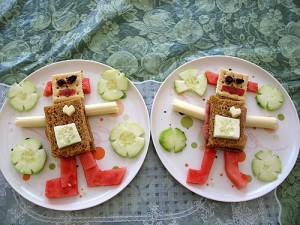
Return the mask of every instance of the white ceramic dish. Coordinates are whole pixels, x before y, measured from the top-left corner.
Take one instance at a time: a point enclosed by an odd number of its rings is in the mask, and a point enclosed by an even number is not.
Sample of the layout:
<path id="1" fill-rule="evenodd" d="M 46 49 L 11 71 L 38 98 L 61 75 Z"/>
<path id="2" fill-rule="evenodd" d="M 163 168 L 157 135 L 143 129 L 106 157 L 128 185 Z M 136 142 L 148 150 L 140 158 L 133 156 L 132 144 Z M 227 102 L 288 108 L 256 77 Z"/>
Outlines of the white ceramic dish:
<path id="1" fill-rule="evenodd" d="M 6 101 L 3 106 L 0 117 L 0 140 L 1 146 L 0 153 L 1 155 L 0 160 L 1 170 L 10 185 L 21 195 L 28 200 L 40 206 L 51 209 L 58 210 L 76 210 L 88 208 L 102 203 L 112 198 L 122 191 L 132 180 L 136 175 L 143 163 L 147 153 L 150 139 L 150 126 L 149 115 L 143 99 L 139 92 L 131 82 L 125 99 L 119 100 L 120 107 L 124 108 L 118 116 L 112 115 L 103 115 L 89 118 L 96 146 L 101 147 L 105 150 L 105 157 L 97 162 L 100 168 L 104 170 L 113 168 L 115 166 L 126 166 L 127 168 L 125 175 L 121 184 L 117 186 L 88 188 L 87 186 L 79 159 L 77 159 L 77 167 L 80 196 L 57 199 L 47 199 L 44 193 L 46 180 L 52 179 L 60 177 L 59 160 L 52 157 L 50 151 L 50 146 L 46 137 L 44 128 L 19 128 L 15 126 L 14 121 L 15 117 L 24 116 L 43 115 L 43 107 L 52 104 L 51 97 L 44 97 L 43 92 L 46 82 L 50 80 L 53 74 L 83 70 L 84 76 L 90 78 L 91 94 L 85 96 L 85 104 L 89 104 L 105 102 L 97 93 L 97 83 L 100 77 L 101 73 L 110 67 L 93 61 L 79 60 L 70 60 L 56 63 L 46 66 L 34 72 L 26 78 L 36 85 L 40 94 L 40 98 L 35 108 L 29 112 L 18 112 L 12 109 Z M 25 181 L 22 174 L 18 173 L 14 167 L 10 162 L 10 151 L 14 145 L 22 142 L 26 137 L 36 138 L 42 142 L 48 157 L 44 168 L 39 174 L 31 175 L 29 180 Z M 117 124 L 126 121 L 136 121 L 145 129 L 145 146 L 139 155 L 134 158 L 124 158 L 117 155 L 111 147 L 109 140 L 110 130 Z M 55 165 L 55 169 L 51 170 L 50 166 Z"/>
<path id="2" fill-rule="evenodd" d="M 300 142 L 299 133 L 300 135 L 299 121 L 296 110 L 291 99 L 278 81 L 275 80 L 271 74 L 259 67 L 251 63 L 244 60 L 232 57 L 222 56 L 214 56 L 196 59 L 183 65 L 170 74 L 163 83 L 158 91 L 153 103 L 151 115 L 151 131 L 153 142 L 160 159 L 166 168 L 175 179 L 188 189 L 199 195 L 215 200 L 227 202 L 237 202 L 249 200 L 259 197 L 269 192 L 278 186 L 288 175 L 296 162 L 299 151 Z M 285 101 L 284 105 L 278 110 L 271 112 L 263 109 L 258 106 L 255 99 L 256 94 L 248 92 L 246 99 L 247 115 L 272 116 L 277 118 L 279 114 L 284 115 L 284 120 L 279 120 L 279 128 L 275 131 L 260 129 L 246 128 L 246 133 L 248 140 L 245 148 L 246 156 L 245 161 L 239 163 L 240 170 L 244 173 L 251 175 L 252 180 L 245 189 L 239 190 L 235 188 L 226 176 L 224 169 L 223 152 L 218 151 L 207 182 L 203 185 L 186 184 L 187 173 L 189 168 L 200 169 L 204 151 L 204 140 L 199 129 L 204 122 L 193 118 L 193 126 L 188 129 L 182 126 L 181 121 L 183 116 L 172 110 L 171 103 L 175 97 L 176 98 L 204 108 L 208 97 L 215 94 L 215 86 L 209 85 L 206 94 L 202 97 L 190 92 L 186 92 L 180 95 L 176 94 L 173 87 L 174 79 L 180 79 L 177 74 L 189 68 L 199 69 L 202 74 L 208 70 L 217 73 L 220 68 L 224 68 L 243 73 L 248 74 L 251 81 L 258 82 L 260 86 L 265 84 L 269 84 L 278 87 L 284 95 Z M 276 181 L 268 183 L 261 182 L 252 174 L 251 163 L 255 153 L 262 149 L 268 149 L 279 155 L 282 161 L 282 172 Z M 185 132 L 187 137 L 187 146 L 181 153 L 166 152 L 159 143 L 159 136 L 162 130 L 170 126 L 179 128 Z"/>

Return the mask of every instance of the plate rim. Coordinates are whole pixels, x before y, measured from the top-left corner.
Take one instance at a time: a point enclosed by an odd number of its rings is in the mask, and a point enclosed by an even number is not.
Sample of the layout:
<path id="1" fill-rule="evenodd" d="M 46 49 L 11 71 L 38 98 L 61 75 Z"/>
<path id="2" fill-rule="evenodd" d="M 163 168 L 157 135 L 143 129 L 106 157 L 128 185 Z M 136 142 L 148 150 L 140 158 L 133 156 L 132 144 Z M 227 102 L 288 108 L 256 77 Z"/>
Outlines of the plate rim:
<path id="1" fill-rule="evenodd" d="M 76 205 L 77 207 L 70 208 L 66 207 L 66 204 L 61 205 L 57 204 L 52 205 L 48 202 L 39 203 L 30 199 L 30 196 L 20 190 L 11 185 L 11 180 L 6 172 L 2 170 L 0 164 L 0 170 L 7 182 L 13 190 L 17 192 L 20 196 L 34 204 L 47 209 L 58 211 L 75 211 L 82 210 L 94 207 L 102 204 L 111 199 L 115 197 L 123 191 L 133 180 L 141 169 L 145 161 L 149 148 L 151 140 L 151 130 L 150 115 L 143 97 L 140 92 L 134 84 L 129 78 L 128 80 L 130 84 L 136 93 L 138 98 L 143 102 L 143 111 L 146 112 L 145 118 L 147 118 L 145 124 L 148 126 L 144 128 L 145 132 L 145 144 L 143 148 L 144 153 L 139 155 L 140 159 L 140 165 L 138 165 L 138 169 L 132 173 L 132 177 L 128 179 L 127 183 L 123 184 L 121 183 L 113 193 L 112 196 L 109 191 L 108 194 L 105 194 L 102 201 L 95 202 L 89 203 L 91 204 L 86 204 L 81 207 Z M 112 69 L 113 67 L 93 60 L 79 59 L 70 59 L 68 60 L 64 60 L 55 62 L 45 65 L 29 74 L 25 78 L 20 81 L 21 82 L 25 80 L 30 79 L 36 74 L 50 67 L 56 66 L 60 64 L 81 62 L 82 63 L 89 63 L 94 64 L 97 66 L 101 66 L 105 68 Z M 4 116 L 3 115 L 3 109 L 9 104 L 7 97 L 0 109 L 0 117 Z"/>
<path id="2" fill-rule="evenodd" d="M 185 181 L 179 180 L 178 177 L 174 176 L 172 172 L 170 171 L 171 169 L 167 167 L 161 154 L 159 148 L 158 143 L 155 139 L 154 135 L 152 131 L 153 129 L 154 105 L 159 94 L 162 90 L 163 86 L 167 81 L 173 77 L 176 72 L 180 70 L 184 67 L 196 61 L 208 59 L 216 59 L 214 60 L 225 58 L 243 62 L 256 68 L 269 75 L 272 80 L 278 85 L 279 85 L 292 104 L 293 113 L 298 114 L 298 124 L 297 129 L 300 134 L 300 121 L 299 116 L 296 109 L 293 101 L 289 95 L 286 90 L 281 84 L 271 73 L 259 66 L 247 60 L 233 56 L 219 55 L 213 55 L 209 56 L 205 56 L 199 57 L 190 61 L 186 62 L 175 69 L 167 76 L 160 86 L 153 100 L 150 116 L 151 137 L 156 152 L 163 165 L 173 178 L 178 182 L 184 187 L 190 191 L 198 195 L 215 201 L 224 202 L 246 202 L 265 195 L 276 189 L 290 174 L 296 162 L 298 157 L 295 157 L 292 161 L 292 166 L 288 167 L 287 173 L 278 184 L 266 191 L 260 194 L 256 194 L 249 196 L 247 196 L 241 200 L 237 199 L 221 199 L 197 193 L 190 184 L 186 184 Z M 300 147 L 300 141 L 298 141 L 298 150 L 297 154 L 299 157 Z"/>

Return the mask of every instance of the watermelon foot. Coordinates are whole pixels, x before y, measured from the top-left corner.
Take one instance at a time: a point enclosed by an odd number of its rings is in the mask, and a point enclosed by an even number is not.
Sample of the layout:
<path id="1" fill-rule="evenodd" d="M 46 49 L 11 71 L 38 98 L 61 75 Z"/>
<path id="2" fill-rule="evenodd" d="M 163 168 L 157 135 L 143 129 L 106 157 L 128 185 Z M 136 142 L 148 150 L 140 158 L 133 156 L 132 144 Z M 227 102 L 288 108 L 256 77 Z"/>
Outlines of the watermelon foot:
<path id="1" fill-rule="evenodd" d="M 84 173 L 88 187 L 103 186 L 109 186 L 118 185 L 122 182 L 124 175 L 126 171 L 126 167 L 119 168 L 107 170 L 101 170 L 98 166 L 91 152 L 87 152 L 81 155 L 80 156 L 80 160 L 82 164 L 83 170 L 84 168 Z"/>

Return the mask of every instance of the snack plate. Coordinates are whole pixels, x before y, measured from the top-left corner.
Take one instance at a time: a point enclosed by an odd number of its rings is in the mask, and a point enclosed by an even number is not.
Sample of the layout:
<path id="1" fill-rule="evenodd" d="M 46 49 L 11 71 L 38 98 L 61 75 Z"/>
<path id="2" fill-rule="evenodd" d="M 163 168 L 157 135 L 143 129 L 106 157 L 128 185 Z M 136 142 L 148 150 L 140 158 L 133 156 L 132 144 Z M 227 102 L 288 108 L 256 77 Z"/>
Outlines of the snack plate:
<path id="1" fill-rule="evenodd" d="M 85 209 L 102 203 L 112 198 L 122 191 L 132 180 L 135 177 L 142 165 L 146 156 L 150 139 L 150 126 L 149 115 L 143 99 L 136 87 L 130 82 L 129 88 L 126 93 L 126 98 L 117 101 L 120 110 L 119 114 L 114 114 L 89 117 L 89 119 L 95 141 L 95 145 L 104 149 L 105 153 L 104 157 L 96 162 L 102 170 L 111 169 L 115 166 L 122 167 L 127 167 L 122 183 L 116 186 L 96 187 L 91 188 L 87 187 L 81 164 L 77 156 L 78 189 L 81 195 L 74 197 L 56 199 L 47 199 L 45 196 L 45 184 L 47 180 L 56 178 L 60 176 L 60 160 L 52 157 L 49 143 L 46 137 L 44 128 L 17 128 L 14 123 L 15 117 L 44 115 L 43 108 L 48 105 L 52 105 L 51 97 L 43 97 L 43 90 L 47 81 L 51 80 L 51 75 L 55 74 L 83 70 L 84 76 L 90 78 L 91 94 L 85 95 L 85 104 L 92 104 L 105 102 L 97 92 L 97 83 L 100 78 L 100 74 L 111 67 L 92 61 L 82 60 L 69 60 L 48 65 L 34 72 L 26 78 L 37 86 L 40 97 L 36 106 L 29 112 L 17 112 L 10 107 L 8 102 L 4 102 L 0 117 L 0 139 L 1 147 L 0 152 L 1 156 L 0 159 L 1 171 L 10 185 L 21 195 L 28 200 L 40 206 L 51 209 L 64 211 Z M 25 181 L 22 174 L 18 173 L 10 161 L 10 150 L 17 144 L 21 143 L 26 138 L 35 138 L 41 141 L 47 153 L 47 160 L 44 168 L 39 174 L 31 175 L 29 180 Z M 124 158 L 116 154 L 110 145 L 109 136 L 111 129 L 118 124 L 127 121 L 135 121 L 144 128 L 145 145 L 141 152 L 135 158 Z"/>
<path id="2" fill-rule="evenodd" d="M 253 199 L 264 195 L 276 188 L 288 175 L 296 162 L 299 151 L 300 141 L 299 135 L 300 131 L 298 115 L 292 101 L 287 93 L 277 80 L 269 73 L 256 65 L 242 59 L 226 56 L 213 56 L 196 59 L 183 65 L 170 74 L 160 87 L 155 97 L 152 108 L 151 117 L 151 133 L 154 145 L 159 157 L 166 168 L 175 179 L 185 187 L 197 194 L 213 200 L 228 202 L 239 202 Z M 224 163 L 223 152 L 219 150 L 214 161 L 209 177 L 206 183 L 202 185 L 190 184 L 186 183 L 187 174 L 189 168 L 200 169 L 204 151 L 204 139 L 199 129 L 204 122 L 193 118 L 193 124 L 189 129 L 182 121 L 183 115 L 172 110 L 172 102 L 174 98 L 205 108 L 206 102 L 210 96 L 215 94 L 215 86 L 209 84 L 206 94 L 201 97 L 191 92 L 186 92 L 179 95 L 175 92 L 173 86 L 174 80 L 179 79 L 178 74 L 185 69 L 198 69 L 201 74 L 208 70 L 217 73 L 220 68 L 231 69 L 234 71 L 249 75 L 249 81 L 258 82 L 259 87 L 263 85 L 268 84 L 279 88 L 283 94 L 285 99 L 284 105 L 276 111 L 268 111 L 259 107 L 256 102 L 255 98 L 256 94 L 248 92 L 246 96 L 246 105 L 248 115 L 263 116 L 284 117 L 284 120 L 278 120 L 279 125 L 278 129 L 274 131 L 265 129 L 246 128 L 247 143 L 245 148 L 246 158 L 244 161 L 239 163 L 240 171 L 251 176 L 252 180 L 245 189 L 239 190 L 234 187 L 227 177 L 224 168 Z M 272 150 L 274 154 L 279 155 L 282 161 L 282 171 L 277 180 L 269 183 L 261 182 L 253 175 L 251 167 L 251 162 L 254 157 L 255 153 L 263 149 Z M 159 136 L 162 130 L 170 126 L 173 128 L 177 127 L 186 133 L 187 141 L 187 147 L 181 152 L 177 153 L 164 151 L 159 142 Z"/>

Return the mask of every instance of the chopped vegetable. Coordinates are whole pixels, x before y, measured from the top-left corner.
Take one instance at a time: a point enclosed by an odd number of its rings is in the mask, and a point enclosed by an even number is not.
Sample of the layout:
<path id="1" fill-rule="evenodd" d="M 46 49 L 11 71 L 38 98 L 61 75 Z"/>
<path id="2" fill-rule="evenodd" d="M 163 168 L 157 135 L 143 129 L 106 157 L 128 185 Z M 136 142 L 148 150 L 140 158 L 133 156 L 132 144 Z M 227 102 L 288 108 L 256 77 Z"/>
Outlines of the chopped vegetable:
<path id="1" fill-rule="evenodd" d="M 101 170 L 98 166 L 91 152 L 87 152 L 80 155 L 80 159 L 82 166 L 84 170 L 84 174 L 86 179 L 87 184 L 89 187 L 102 186 L 107 186 L 118 185 L 122 182 L 124 175 L 126 171 L 126 167 L 116 168 L 108 170 Z"/>
<path id="2" fill-rule="evenodd" d="M 208 83 L 208 84 L 215 85 L 217 84 L 218 78 L 219 77 L 218 74 L 216 74 L 210 71 L 206 71 L 205 73 Z"/>
<path id="3" fill-rule="evenodd" d="M 48 81 L 46 84 L 46 85 L 44 89 L 43 95 L 46 97 L 47 97 L 51 96 L 53 92 L 52 91 L 52 81 Z"/>
<path id="4" fill-rule="evenodd" d="M 207 79 L 205 75 L 204 74 L 198 75 L 198 70 L 194 69 L 188 69 L 178 74 L 179 76 L 182 80 L 175 80 L 174 83 L 174 88 L 177 94 L 187 91 L 191 91 L 201 96 L 203 96 L 205 93 L 207 89 Z"/>
<path id="5" fill-rule="evenodd" d="M 83 86 L 83 90 L 84 94 L 90 94 L 91 93 L 90 82 L 89 78 L 83 78 L 83 84 L 82 84 Z"/>
<path id="6" fill-rule="evenodd" d="M 185 133 L 178 128 L 173 129 L 170 127 L 165 129 L 161 132 L 161 133 L 159 137 L 159 142 L 164 149 L 169 152 L 173 150 L 176 153 L 180 152 L 186 147 L 186 143 L 187 139 Z"/>
<path id="7" fill-rule="evenodd" d="M 112 101 L 120 99 L 125 96 L 125 92 L 128 88 L 129 84 L 129 82 L 127 78 L 124 73 L 122 73 L 115 69 L 110 69 L 112 70 L 108 70 L 104 71 L 98 83 L 98 94 L 101 95 L 104 100 Z"/>
<path id="8" fill-rule="evenodd" d="M 284 102 L 284 98 L 283 95 L 277 87 L 273 87 L 270 85 L 265 85 L 260 88 L 259 87 L 258 93 L 256 97 L 256 100 L 259 106 L 270 111 L 272 111 L 276 110 L 282 106 Z"/>
<path id="9" fill-rule="evenodd" d="M 128 122 L 124 123 L 121 123 L 112 129 L 109 139 L 110 139 L 112 146 L 116 153 L 124 157 L 133 157 L 137 155 L 143 148 L 145 143 L 145 138 L 141 137 L 144 133 L 143 129 L 138 123 L 134 122 Z"/>
<path id="10" fill-rule="evenodd" d="M 237 88 L 233 86 L 223 85 L 222 84 L 222 89 L 220 90 L 225 91 L 231 94 L 235 94 L 239 96 L 243 96 L 245 92 L 245 90 L 241 88 Z"/>
<path id="11" fill-rule="evenodd" d="M 43 168 L 47 157 L 46 158 L 46 153 L 42 147 L 42 143 L 39 141 L 35 139 L 31 138 L 28 138 L 24 140 L 22 144 L 18 144 L 12 149 L 11 156 L 11 161 L 12 163 L 19 172 L 25 174 L 35 174 L 40 172 Z"/>
<path id="12" fill-rule="evenodd" d="M 190 169 L 189 169 L 187 177 L 187 183 L 200 184 L 204 184 L 207 180 L 210 173 L 210 171 L 214 161 L 216 153 L 216 150 L 211 148 L 206 147 L 202 161 L 201 168 L 200 170 Z"/>
<path id="13" fill-rule="evenodd" d="M 39 98 L 39 95 L 38 95 L 36 86 L 30 82 L 26 80 L 24 81 L 23 81 L 19 84 L 15 83 L 11 86 L 7 93 L 7 97 L 10 104 L 13 108 L 21 112 L 31 110 L 36 104 Z"/>
<path id="14" fill-rule="evenodd" d="M 270 182 L 275 180 L 278 178 L 278 174 L 281 173 L 282 169 L 282 164 L 279 156 L 277 155 L 273 155 L 271 150 L 261 150 L 255 154 L 255 158 L 252 161 L 252 170 L 254 175 L 260 180 L 266 182 Z"/>
<path id="15" fill-rule="evenodd" d="M 257 93 L 258 91 L 258 83 L 250 81 L 248 81 L 247 86 L 247 91 Z"/>
<path id="16" fill-rule="evenodd" d="M 237 189 L 242 189 L 246 187 L 248 183 L 248 177 L 247 175 L 240 172 L 238 164 L 241 160 L 240 153 L 233 152 L 229 151 L 225 151 L 224 153 L 225 165 L 225 171 L 227 176 Z"/>

